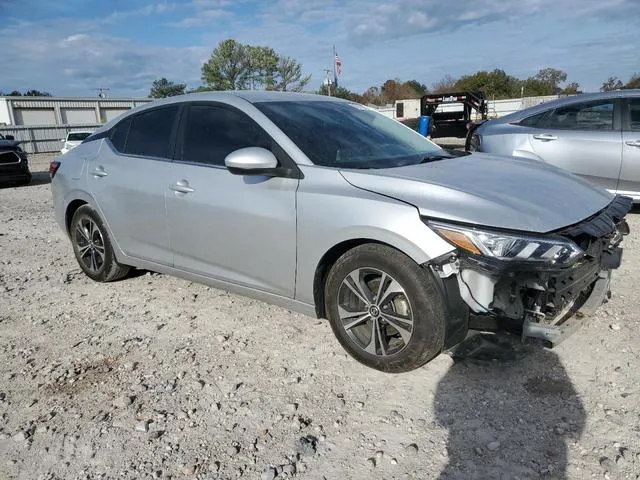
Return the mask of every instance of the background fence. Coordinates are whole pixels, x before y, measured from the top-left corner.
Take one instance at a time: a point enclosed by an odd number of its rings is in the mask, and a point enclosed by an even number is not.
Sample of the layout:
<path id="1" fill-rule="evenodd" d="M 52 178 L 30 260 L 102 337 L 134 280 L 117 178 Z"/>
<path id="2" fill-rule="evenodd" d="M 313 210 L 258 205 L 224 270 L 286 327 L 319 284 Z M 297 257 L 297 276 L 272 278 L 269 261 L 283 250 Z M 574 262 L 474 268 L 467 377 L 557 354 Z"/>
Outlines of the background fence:
<path id="1" fill-rule="evenodd" d="M 63 145 L 61 140 L 64 139 L 69 131 L 82 130 L 87 130 L 91 131 L 101 126 L 100 124 L 82 124 L 80 125 L 46 125 L 30 126 L 16 125 L 0 126 L 0 134 L 5 135 L 13 135 L 16 140 L 22 141 L 21 148 L 28 153 L 43 153 L 60 151 Z"/>

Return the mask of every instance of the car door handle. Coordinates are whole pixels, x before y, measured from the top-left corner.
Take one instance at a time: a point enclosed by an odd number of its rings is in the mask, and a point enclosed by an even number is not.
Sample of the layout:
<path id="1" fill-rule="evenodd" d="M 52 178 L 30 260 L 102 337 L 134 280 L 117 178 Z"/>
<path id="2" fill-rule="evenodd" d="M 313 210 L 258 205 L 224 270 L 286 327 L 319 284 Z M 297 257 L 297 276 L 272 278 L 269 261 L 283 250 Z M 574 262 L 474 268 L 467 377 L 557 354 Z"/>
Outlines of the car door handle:
<path id="1" fill-rule="evenodd" d="M 109 174 L 104 170 L 104 167 L 102 166 L 97 166 L 96 168 L 91 171 L 91 175 L 92 175 L 97 178 L 101 177 L 105 177 Z"/>
<path id="2" fill-rule="evenodd" d="M 533 138 L 538 140 L 545 141 L 551 141 L 556 140 L 559 138 L 557 136 L 549 134 L 535 134 L 537 135 L 533 135 Z"/>
<path id="3" fill-rule="evenodd" d="M 625 141 L 626 145 L 634 147 L 640 147 L 640 140 L 635 140 L 637 141 Z"/>
<path id="4" fill-rule="evenodd" d="M 188 181 L 184 180 L 180 180 L 174 184 L 169 187 L 172 190 L 179 193 L 190 193 L 195 191 L 195 189 L 191 188 L 189 185 Z"/>

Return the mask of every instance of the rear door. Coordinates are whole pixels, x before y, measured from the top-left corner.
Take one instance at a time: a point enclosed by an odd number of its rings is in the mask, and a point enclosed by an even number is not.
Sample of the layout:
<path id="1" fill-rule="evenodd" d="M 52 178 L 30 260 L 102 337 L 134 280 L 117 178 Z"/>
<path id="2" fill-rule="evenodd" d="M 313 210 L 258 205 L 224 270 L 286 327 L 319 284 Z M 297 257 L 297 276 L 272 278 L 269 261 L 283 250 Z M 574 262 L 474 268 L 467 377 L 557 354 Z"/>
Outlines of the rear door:
<path id="1" fill-rule="evenodd" d="M 625 194 L 631 196 L 636 200 L 640 200 L 640 98 L 629 98 L 623 105 L 623 125 L 622 166 L 618 188 L 619 193 Z"/>
<path id="2" fill-rule="evenodd" d="M 592 182 L 612 191 L 616 191 L 622 160 L 622 135 L 620 121 L 620 107 L 618 99 L 611 98 L 595 101 L 574 103 L 556 108 L 530 131 L 529 140 L 534 153 L 546 162 L 577 174 Z"/>
<path id="3" fill-rule="evenodd" d="M 134 116 L 125 119 L 113 128 L 108 139 L 104 141 L 99 155 L 88 163 L 87 179 L 102 215 L 112 231 L 119 246 L 126 255 L 166 265 L 171 265 L 172 257 L 166 216 L 165 193 L 171 178 L 172 158 L 179 108 L 178 104 L 144 111 Z"/>

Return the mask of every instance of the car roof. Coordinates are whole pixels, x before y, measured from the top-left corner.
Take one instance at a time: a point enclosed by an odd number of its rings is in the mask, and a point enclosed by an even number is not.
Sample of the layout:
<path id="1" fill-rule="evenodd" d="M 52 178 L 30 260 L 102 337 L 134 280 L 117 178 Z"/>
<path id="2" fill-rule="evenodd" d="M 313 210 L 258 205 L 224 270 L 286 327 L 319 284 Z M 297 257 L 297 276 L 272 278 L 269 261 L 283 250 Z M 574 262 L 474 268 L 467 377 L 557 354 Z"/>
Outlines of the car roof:
<path id="1" fill-rule="evenodd" d="M 614 98 L 640 98 L 640 89 L 630 89 L 628 90 L 619 90 L 603 92 L 578 94 L 569 96 L 546 102 L 541 103 L 535 106 L 520 110 L 511 114 L 503 116 L 497 120 L 501 123 L 508 123 L 526 118 L 533 115 L 555 108 L 576 103 Z"/>
<path id="2" fill-rule="evenodd" d="M 100 133 L 111 128 L 112 126 L 126 118 L 148 109 L 154 108 L 163 105 L 177 104 L 185 102 L 221 102 L 236 105 L 246 102 L 252 103 L 272 102 L 295 101 L 310 101 L 344 103 L 349 103 L 348 101 L 338 98 L 315 94 L 308 93 L 273 91 L 249 90 L 236 90 L 232 91 L 211 91 L 185 94 L 156 100 L 140 105 L 113 119 L 91 133 Z"/>

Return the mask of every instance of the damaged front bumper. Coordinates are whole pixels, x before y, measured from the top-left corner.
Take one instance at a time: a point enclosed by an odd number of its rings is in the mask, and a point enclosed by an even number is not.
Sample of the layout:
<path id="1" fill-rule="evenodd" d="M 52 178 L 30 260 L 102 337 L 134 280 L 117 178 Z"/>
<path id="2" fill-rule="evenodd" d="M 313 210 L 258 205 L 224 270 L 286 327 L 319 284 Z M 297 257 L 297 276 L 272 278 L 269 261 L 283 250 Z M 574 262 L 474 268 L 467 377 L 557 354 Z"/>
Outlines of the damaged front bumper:
<path id="1" fill-rule="evenodd" d="M 440 280 L 449 308 L 450 325 L 447 334 L 446 349 L 463 339 L 469 329 L 487 331 L 506 330 L 520 334 L 525 338 L 539 338 L 554 347 L 578 328 L 577 314 L 592 314 L 610 295 L 611 272 L 620 266 L 622 255 L 621 243 L 623 236 L 630 232 L 624 217 L 631 207 L 631 199 L 618 196 L 607 208 L 587 220 L 553 233 L 571 240 L 583 250 L 584 254 L 580 260 L 569 266 L 541 265 L 525 261 L 505 261 L 459 250 L 455 253 L 431 263 L 430 267 Z"/>

